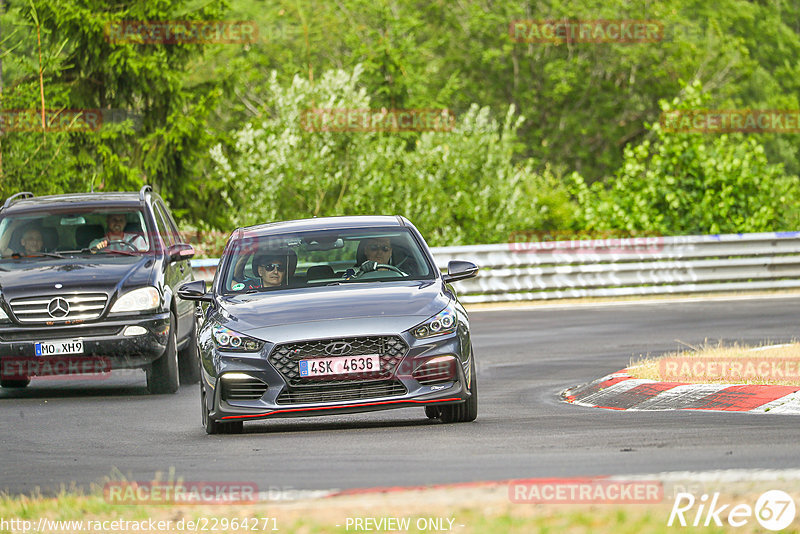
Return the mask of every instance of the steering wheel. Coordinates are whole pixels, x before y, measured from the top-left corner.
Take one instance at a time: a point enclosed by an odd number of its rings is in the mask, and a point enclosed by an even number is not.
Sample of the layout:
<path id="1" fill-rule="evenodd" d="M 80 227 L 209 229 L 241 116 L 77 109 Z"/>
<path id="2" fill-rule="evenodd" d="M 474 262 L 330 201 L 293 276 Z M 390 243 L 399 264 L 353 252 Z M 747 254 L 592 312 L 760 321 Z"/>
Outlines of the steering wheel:
<path id="1" fill-rule="evenodd" d="M 138 252 L 138 248 L 130 242 L 123 240 L 110 240 L 104 248 L 105 249 L 109 248 L 112 244 L 119 244 L 123 245 L 128 248 L 132 252 Z M 99 251 L 104 249 L 97 249 L 95 249 Z"/>
<path id="2" fill-rule="evenodd" d="M 402 276 L 408 276 L 408 275 L 395 266 L 387 264 L 381 264 L 374 261 L 367 260 L 360 265 L 358 270 L 353 276 L 353 278 L 359 278 L 368 272 L 372 272 L 381 269 L 385 269 L 390 270 L 396 272 Z"/>

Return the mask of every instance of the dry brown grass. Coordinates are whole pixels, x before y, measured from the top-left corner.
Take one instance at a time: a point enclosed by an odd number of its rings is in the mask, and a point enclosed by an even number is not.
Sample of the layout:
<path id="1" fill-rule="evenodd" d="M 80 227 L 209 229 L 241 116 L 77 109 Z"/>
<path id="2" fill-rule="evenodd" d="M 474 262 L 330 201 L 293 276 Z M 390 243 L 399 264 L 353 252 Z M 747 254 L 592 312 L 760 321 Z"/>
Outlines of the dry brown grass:
<path id="1" fill-rule="evenodd" d="M 794 342 L 787 344 L 752 347 L 739 345 L 725 346 L 721 343 L 715 346 L 704 345 L 700 347 L 692 347 L 686 351 L 676 352 L 657 357 L 640 355 L 637 359 L 632 359 L 629 368 L 630 374 L 636 378 L 691 383 L 720 383 L 800 386 L 800 343 Z"/>

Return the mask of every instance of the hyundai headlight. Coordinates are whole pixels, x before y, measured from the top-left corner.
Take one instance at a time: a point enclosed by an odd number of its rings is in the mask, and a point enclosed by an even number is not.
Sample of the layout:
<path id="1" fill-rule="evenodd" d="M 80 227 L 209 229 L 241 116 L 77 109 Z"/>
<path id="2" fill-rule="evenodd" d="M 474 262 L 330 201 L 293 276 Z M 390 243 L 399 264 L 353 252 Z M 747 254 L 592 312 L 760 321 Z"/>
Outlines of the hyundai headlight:
<path id="1" fill-rule="evenodd" d="M 0 307 L 0 322 L 5 322 L 10 321 L 9 317 L 3 309 L 4 308 Z"/>
<path id="2" fill-rule="evenodd" d="M 411 333 L 418 339 L 439 335 L 448 334 L 454 332 L 457 326 L 457 319 L 455 311 L 449 306 L 437 314 L 411 330 Z"/>
<path id="3" fill-rule="evenodd" d="M 212 331 L 214 340 L 218 349 L 229 351 L 250 352 L 258 352 L 263 346 L 264 342 L 244 335 L 222 326 L 215 326 Z"/>
<path id="4" fill-rule="evenodd" d="M 146 287 L 130 291 L 120 296 L 112 307 L 109 313 L 136 312 L 149 311 L 157 309 L 160 303 L 160 295 L 158 291 L 155 287 Z"/>

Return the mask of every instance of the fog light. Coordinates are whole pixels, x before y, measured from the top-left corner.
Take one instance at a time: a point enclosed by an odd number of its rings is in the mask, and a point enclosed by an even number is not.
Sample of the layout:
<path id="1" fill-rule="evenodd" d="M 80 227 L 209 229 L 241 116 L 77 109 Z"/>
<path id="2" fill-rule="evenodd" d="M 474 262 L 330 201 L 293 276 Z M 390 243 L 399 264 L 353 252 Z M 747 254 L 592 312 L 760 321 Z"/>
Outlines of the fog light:
<path id="1" fill-rule="evenodd" d="M 248 374 L 237 372 L 228 372 L 223 374 L 220 378 L 223 379 L 244 380 L 253 378 Z"/>
<path id="2" fill-rule="evenodd" d="M 142 335 L 148 332 L 146 329 L 140 326 L 127 326 L 123 333 L 124 336 L 131 336 Z"/>
<path id="3" fill-rule="evenodd" d="M 454 380 L 457 376 L 457 361 L 455 357 L 449 356 L 441 356 L 429 359 L 422 364 L 412 373 L 412 377 L 423 385 L 427 385 Z"/>

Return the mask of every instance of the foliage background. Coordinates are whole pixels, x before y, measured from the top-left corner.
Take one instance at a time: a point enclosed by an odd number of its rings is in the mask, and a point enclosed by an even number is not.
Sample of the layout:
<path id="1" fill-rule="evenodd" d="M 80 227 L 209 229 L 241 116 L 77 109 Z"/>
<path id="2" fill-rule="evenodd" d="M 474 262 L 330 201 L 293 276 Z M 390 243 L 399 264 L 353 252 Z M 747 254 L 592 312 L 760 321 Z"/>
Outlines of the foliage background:
<path id="1" fill-rule="evenodd" d="M 662 132 L 657 123 L 661 110 L 705 108 L 800 109 L 800 4 L 783 0 L 766 2 L 674 0 L 662 3 L 591 0 L 587 2 L 484 0 L 445 1 L 353 0 L 108 1 L 90 0 L 12 0 L 0 14 L 2 67 L 1 109 L 39 109 L 41 71 L 47 108 L 101 108 L 109 118 L 97 133 L 5 132 L 1 138 L 3 198 L 23 189 L 40 194 L 73 191 L 133 189 L 150 182 L 167 198 L 186 228 L 203 232 L 284 218 L 363 213 L 403 214 L 415 222 L 432 245 L 501 242 L 518 232 L 536 230 L 636 232 L 678 234 L 797 229 L 800 150 L 797 134 L 678 134 Z M 455 131 L 447 133 L 319 133 L 302 130 L 297 114 L 309 107 L 448 108 L 459 117 Z M 628 44 L 563 43 L 555 44 L 516 43 L 508 34 L 513 19 L 655 19 L 665 26 L 663 42 Z M 255 20 L 260 37 L 252 44 L 117 44 L 106 41 L 102 28 L 112 20 Z M 36 29 L 41 35 L 41 62 Z"/>

